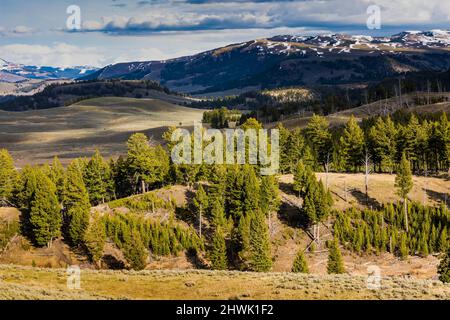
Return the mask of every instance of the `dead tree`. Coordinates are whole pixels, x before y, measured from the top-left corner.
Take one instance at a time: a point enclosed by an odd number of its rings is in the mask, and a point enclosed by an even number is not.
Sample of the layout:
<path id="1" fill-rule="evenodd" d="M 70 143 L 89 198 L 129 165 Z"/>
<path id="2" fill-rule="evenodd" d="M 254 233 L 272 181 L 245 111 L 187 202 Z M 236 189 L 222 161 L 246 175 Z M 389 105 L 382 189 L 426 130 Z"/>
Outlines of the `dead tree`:
<path id="1" fill-rule="evenodd" d="M 365 189 L 366 205 L 369 205 L 368 186 L 369 182 L 369 175 L 371 172 L 370 166 L 371 164 L 371 158 L 367 149 L 366 148 L 364 161 L 365 173 Z"/>

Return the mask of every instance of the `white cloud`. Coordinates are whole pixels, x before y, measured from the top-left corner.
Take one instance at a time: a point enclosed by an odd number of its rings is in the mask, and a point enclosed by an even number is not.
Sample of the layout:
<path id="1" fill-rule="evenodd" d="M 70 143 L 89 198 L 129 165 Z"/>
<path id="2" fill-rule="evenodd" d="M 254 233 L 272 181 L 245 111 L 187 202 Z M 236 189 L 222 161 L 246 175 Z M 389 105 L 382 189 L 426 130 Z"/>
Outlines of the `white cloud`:
<path id="1" fill-rule="evenodd" d="M 12 31 L 12 33 L 21 35 L 26 34 L 31 34 L 36 32 L 38 30 L 22 25 L 18 25 L 20 26 L 16 26 Z"/>
<path id="2" fill-rule="evenodd" d="M 12 44 L 0 46 L 0 57 L 6 60 L 24 64 L 42 66 L 55 66 L 66 67 L 83 65 L 94 66 L 102 66 L 105 62 L 105 55 L 101 50 L 92 47 L 88 48 L 82 48 L 64 43 L 57 43 L 52 46 L 21 44 Z"/>

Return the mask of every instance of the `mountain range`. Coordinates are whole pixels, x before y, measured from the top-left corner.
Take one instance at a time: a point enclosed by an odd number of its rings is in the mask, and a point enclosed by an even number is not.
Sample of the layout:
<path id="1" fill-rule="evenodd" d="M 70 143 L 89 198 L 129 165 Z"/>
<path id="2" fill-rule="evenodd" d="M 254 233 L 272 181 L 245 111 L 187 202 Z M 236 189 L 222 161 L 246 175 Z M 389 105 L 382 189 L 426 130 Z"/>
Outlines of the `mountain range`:
<path id="1" fill-rule="evenodd" d="M 14 63 L 0 58 L 0 82 L 17 83 L 26 81 L 32 79 L 46 80 L 65 79 L 74 79 L 91 74 L 99 68 L 89 67 L 75 67 L 65 68 L 45 66 L 30 66 Z"/>
<path id="2" fill-rule="evenodd" d="M 204 95 L 216 95 L 284 86 L 351 84 L 374 81 L 408 72 L 423 71 L 443 71 L 450 68 L 450 30 L 432 30 L 430 31 L 407 31 L 388 37 L 377 37 L 336 34 L 313 36 L 303 36 L 283 35 L 239 43 L 193 55 L 169 60 L 120 63 L 107 66 L 81 78 L 85 80 L 100 80 L 117 78 L 131 80 L 140 80 L 145 79 L 157 81 L 174 91 Z"/>

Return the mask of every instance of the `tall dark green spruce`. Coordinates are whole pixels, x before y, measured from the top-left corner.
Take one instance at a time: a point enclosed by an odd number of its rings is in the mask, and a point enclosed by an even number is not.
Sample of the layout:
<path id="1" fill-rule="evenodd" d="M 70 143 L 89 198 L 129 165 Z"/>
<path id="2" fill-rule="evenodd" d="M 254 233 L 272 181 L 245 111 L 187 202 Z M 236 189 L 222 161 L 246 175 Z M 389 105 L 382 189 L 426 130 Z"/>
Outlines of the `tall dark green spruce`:
<path id="1" fill-rule="evenodd" d="M 111 180 L 111 174 L 110 170 L 109 165 L 103 158 L 98 150 L 96 151 L 88 163 L 85 169 L 84 174 L 84 179 L 89 195 L 90 201 L 93 205 L 97 205 L 104 202 L 109 199 L 108 191 L 110 191 L 112 183 Z"/>
<path id="2" fill-rule="evenodd" d="M 35 173 L 36 177 L 36 183 L 35 190 L 31 198 L 29 213 L 29 220 L 33 241 L 39 246 L 50 246 L 53 240 L 61 235 L 62 218 L 57 196 L 56 193 L 56 187 L 52 182 L 40 169 L 36 169 Z"/>
<path id="3" fill-rule="evenodd" d="M 200 184 L 197 191 L 193 201 L 194 208 L 198 218 L 198 224 L 199 236 L 202 237 L 202 229 L 204 213 L 208 207 L 208 197 L 202 185 Z"/>
<path id="4" fill-rule="evenodd" d="M 395 186 L 397 189 L 397 194 L 403 199 L 404 205 L 404 220 L 406 232 L 410 231 L 409 230 L 408 214 L 407 201 L 407 197 L 413 186 L 412 174 L 409 161 L 407 159 L 405 154 L 403 154 L 397 173 L 395 180 Z"/>
<path id="5" fill-rule="evenodd" d="M 270 271 L 272 264 L 270 242 L 269 237 L 268 228 L 265 221 L 265 217 L 259 209 L 255 213 L 251 214 L 250 226 L 249 239 L 249 258 L 248 265 L 250 271 L 265 272 Z"/>
<path id="6" fill-rule="evenodd" d="M 345 269 L 343 261 L 341 252 L 338 245 L 338 240 L 334 240 L 330 243 L 328 260 L 327 267 L 327 272 L 330 274 L 340 274 L 345 273 Z"/>
<path id="7" fill-rule="evenodd" d="M 303 252 L 303 249 L 300 249 L 298 252 L 293 264 L 292 271 L 292 272 L 297 273 L 309 273 L 309 270 L 306 259 Z"/>
<path id="8" fill-rule="evenodd" d="M 212 218 L 212 226 L 214 230 L 211 240 L 211 247 L 209 251 L 209 257 L 211 264 L 212 269 L 219 270 L 224 270 L 228 268 L 227 250 L 225 237 L 226 235 L 225 228 L 226 230 L 226 222 L 225 213 L 222 205 L 220 199 L 216 198 L 211 205 L 211 210 L 210 215 Z"/>
<path id="9" fill-rule="evenodd" d="M 77 162 L 73 162 L 68 166 L 66 176 L 65 182 L 64 199 L 63 203 L 65 210 L 65 228 L 68 239 L 73 246 L 78 246 L 83 244 L 86 230 L 89 224 L 90 208 L 89 195 L 87 191 L 83 180 L 82 171 Z"/>
<path id="10" fill-rule="evenodd" d="M 95 214 L 91 222 L 88 227 L 84 236 L 84 242 L 88 252 L 90 259 L 99 266 L 100 265 L 100 261 L 103 255 L 104 247 L 106 243 L 106 229 L 104 221 L 99 214 Z"/>
<path id="11" fill-rule="evenodd" d="M 11 203 L 14 190 L 18 181 L 18 174 L 15 169 L 14 160 L 6 149 L 1 149 L 0 152 L 0 202 L 2 201 L 7 203 Z"/>
<path id="12" fill-rule="evenodd" d="M 442 282 L 446 283 L 450 283 L 450 250 L 447 251 L 447 252 L 443 254 L 443 257 L 438 267 L 438 270 L 439 278 Z"/>
<path id="13" fill-rule="evenodd" d="M 58 157 L 55 156 L 52 162 L 48 175 L 51 180 L 55 185 L 57 189 L 57 194 L 59 202 L 59 203 L 63 203 L 64 186 L 65 172 L 64 168 L 60 161 Z"/>
<path id="14" fill-rule="evenodd" d="M 123 246 L 124 255 L 133 270 L 143 270 L 145 267 L 147 262 L 148 252 L 147 248 L 143 244 L 141 236 L 138 230 L 132 230 L 129 239 L 128 238 Z"/>

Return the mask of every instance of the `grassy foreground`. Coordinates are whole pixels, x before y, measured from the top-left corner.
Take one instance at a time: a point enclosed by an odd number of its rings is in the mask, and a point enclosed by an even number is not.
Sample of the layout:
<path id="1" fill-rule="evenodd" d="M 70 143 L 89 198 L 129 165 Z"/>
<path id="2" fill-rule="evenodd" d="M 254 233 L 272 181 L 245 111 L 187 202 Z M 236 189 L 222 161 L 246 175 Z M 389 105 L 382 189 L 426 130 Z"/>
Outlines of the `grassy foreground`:
<path id="1" fill-rule="evenodd" d="M 256 273 L 205 271 L 196 270 L 186 271 L 103 271 L 81 270 L 81 290 L 71 290 L 67 289 L 67 275 L 65 269 L 50 269 L 2 265 L 0 269 L 0 299 L 164 299 L 192 299 L 196 300 L 213 299 L 441 299 L 450 300 L 450 285 L 432 280 L 417 280 L 401 278 L 382 278 L 380 290 L 368 290 L 366 277 L 344 275 L 326 276 L 285 273 Z"/>

